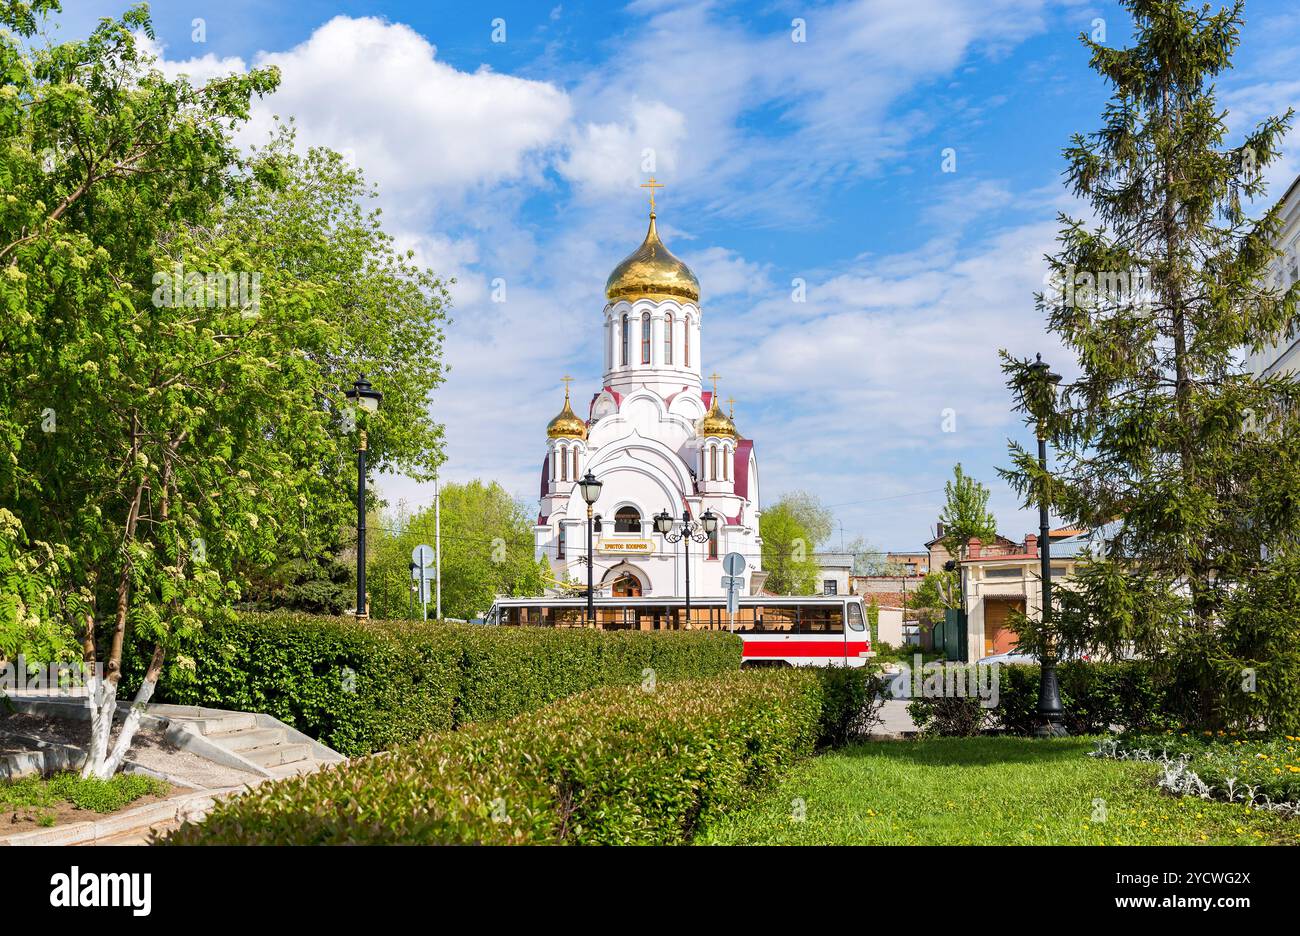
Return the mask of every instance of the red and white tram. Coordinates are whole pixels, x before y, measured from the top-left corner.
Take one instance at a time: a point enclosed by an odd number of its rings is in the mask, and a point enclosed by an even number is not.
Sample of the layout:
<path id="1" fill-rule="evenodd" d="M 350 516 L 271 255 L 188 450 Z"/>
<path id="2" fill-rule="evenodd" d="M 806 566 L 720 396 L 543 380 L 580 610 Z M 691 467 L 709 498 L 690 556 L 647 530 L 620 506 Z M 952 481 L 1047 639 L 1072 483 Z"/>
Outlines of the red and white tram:
<path id="1" fill-rule="evenodd" d="M 836 665 L 861 666 L 873 655 L 863 602 L 860 596 L 740 596 L 733 630 L 743 639 L 743 663 L 747 665 Z M 723 598 L 692 598 L 690 620 L 686 620 L 684 602 L 681 598 L 619 597 L 595 599 L 596 628 L 607 630 L 705 630 L 726 631 L 732 628 Z M 497 598 L 485 621 L 489 624 L 507 626 L 589 627 L 585 597 Z"/>

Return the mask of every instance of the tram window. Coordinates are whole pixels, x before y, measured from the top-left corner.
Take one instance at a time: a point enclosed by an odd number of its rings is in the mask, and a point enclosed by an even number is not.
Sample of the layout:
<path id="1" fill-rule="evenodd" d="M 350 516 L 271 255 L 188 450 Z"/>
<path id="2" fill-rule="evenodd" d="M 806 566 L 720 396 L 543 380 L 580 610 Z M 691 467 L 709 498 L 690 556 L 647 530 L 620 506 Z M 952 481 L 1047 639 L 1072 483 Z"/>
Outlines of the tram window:
<path id="1" fill-rule="evenodd" d="M 763 632 L 795 632 L 798 617 L 798 608 L 793 606 L 769 606 L 760 609 L 762 629 Z"/>
<path id="2" fill-rule="evenodd" d="M 855 631 L 863 631 L 865 628 L 861 606 L 856 601 L 848 603 L 848 623 L 850 628 Z"/>
<path id="3" fill-rule="evenodd" d="M 816 605 L 799 606 L 798 633 L 842 633 L 844 624 L 842 606 Z"/>
<path id="4" fill-rule="evenodd" d="M 586 616 L 585 609 L 575 608 L 558 608 L 553 611 L 555 627 L 583 627 L 586 623 Z"/>

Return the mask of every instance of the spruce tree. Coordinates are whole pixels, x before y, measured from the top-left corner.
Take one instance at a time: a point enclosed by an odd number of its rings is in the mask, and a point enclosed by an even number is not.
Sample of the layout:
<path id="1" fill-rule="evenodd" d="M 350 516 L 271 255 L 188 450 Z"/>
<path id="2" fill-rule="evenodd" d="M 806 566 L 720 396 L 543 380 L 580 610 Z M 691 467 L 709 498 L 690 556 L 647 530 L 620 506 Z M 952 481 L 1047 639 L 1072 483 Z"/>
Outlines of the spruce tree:
<path id="1" fill-rule="evenodd" d="M 1093 67 L 1113 88 L 1098 131 L 1074 137 L 1065 151 L 1067 183 L 1095 214 L 1088 220 L 1062 215 L 1058 253 L 1047 258 L 1053 285 L 1035 298 L 1052 331 L 1075 357 L 1078 376 L 1065 382 L 1055 398 L 1025 360 L 1002 354 L 1009 385 L 1030 425 L 1042 424 L 1057 451 L 1057 463 L 1046 476 L 1031 453 L 1012 443 L 1013 468 L 1001 473 L 1034 506 L 1046 495 L 1059 516 L 1099 531 L 1099 540 L 1071 589 L 1057 589 L 1059 635 L 1064 647 L 1114 653 L 1135 648 L 1198 676 L 1189 696 L 1204 719 L 1227 689 L 1234 664 L 1215 642 L 1225 603 L 1238 584 L 1261 572 L 1262 557 L 1290 551 L 1300 524 L 1300 444 L 1296 383 L 1279 376 L 1256 380 L 1245 368 L 1244 351 L 1261 349 L 1291 329 L 1299 288 L 1273 275 L 1280 208 L 1265 209 L 1263 171 L 1276 157 L 1293 114 L 1263 120 L 1233 146 L 1212 82 L 1231 65 L 1243 19 L 1242 2 L 1215 12 L 1172 0 L 1126 0 L 1134 22 L 1134 43 L 1113 49 L 1083 36 Z"/>

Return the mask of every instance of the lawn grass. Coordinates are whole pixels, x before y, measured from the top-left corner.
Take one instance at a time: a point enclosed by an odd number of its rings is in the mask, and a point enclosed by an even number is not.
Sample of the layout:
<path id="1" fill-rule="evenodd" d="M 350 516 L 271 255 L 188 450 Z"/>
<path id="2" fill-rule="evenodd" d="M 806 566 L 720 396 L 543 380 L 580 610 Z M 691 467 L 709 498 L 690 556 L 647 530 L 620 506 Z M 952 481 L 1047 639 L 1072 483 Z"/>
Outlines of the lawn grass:
<path id="1" fill-rule="evenodd" d="M 53 775 L 49 778 L 31 777 L 0 783 L 0 813 L 31 817 L 40 825 L 53 825 L 55 808 L 65 805 L 102 814 L 114 812 L 145 796 L 166 794 L 170 788 L 169 784 L 146 776 L 120 773 L 108 779 L 86 778 L 70 772 Z"/>
<path id="2" fill-rule="evenodd" d="M 700 844 L 875 845 L 879 844 L 1126 845 L 1159 844 L 1300 844 L 1300 820 L 1249 810 L 1243 806 L 1168 795 L 1155 788 L 1156 764 L 1086 757 L 1095 746 L 1092 738 L 1038 739 L 981 737 L 869 742 L 824 755 L 793 769 L 774 790 L 747 810 L 720 818 L 695 840 Z"/>

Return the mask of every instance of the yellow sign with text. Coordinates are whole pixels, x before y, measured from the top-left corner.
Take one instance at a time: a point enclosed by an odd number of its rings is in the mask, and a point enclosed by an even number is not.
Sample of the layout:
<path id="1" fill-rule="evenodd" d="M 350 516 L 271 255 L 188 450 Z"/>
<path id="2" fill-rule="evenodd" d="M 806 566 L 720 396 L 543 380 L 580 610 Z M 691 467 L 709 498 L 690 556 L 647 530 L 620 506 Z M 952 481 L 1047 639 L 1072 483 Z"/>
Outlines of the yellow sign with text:
<path id="1" fill-rule="evenodd" d="M 600 552 L 614 554 L 637 554 L 646 555 L 654 552 L 654 543 L 649 540 L 602 540 L 598 547 Z"/>

